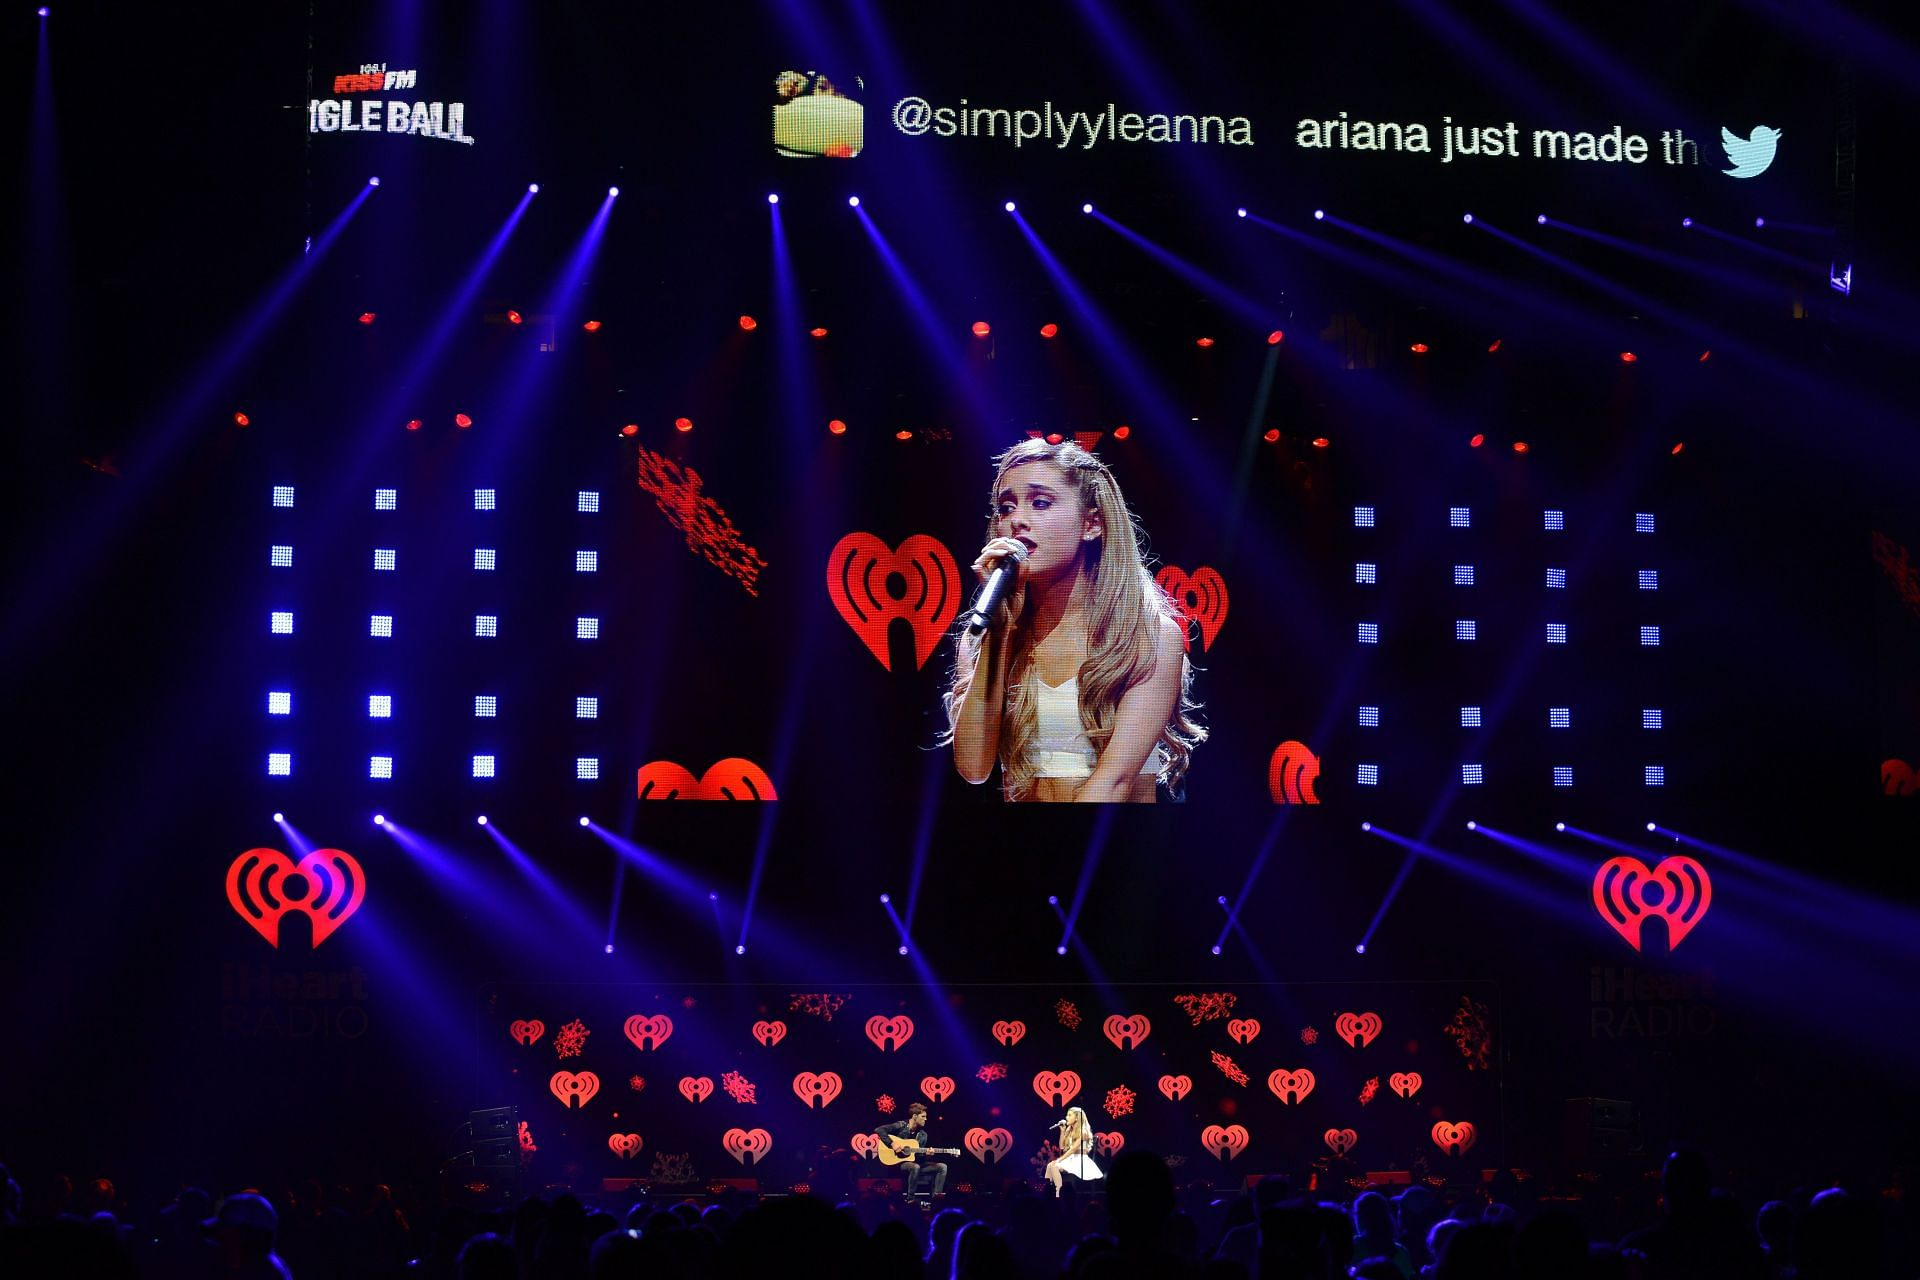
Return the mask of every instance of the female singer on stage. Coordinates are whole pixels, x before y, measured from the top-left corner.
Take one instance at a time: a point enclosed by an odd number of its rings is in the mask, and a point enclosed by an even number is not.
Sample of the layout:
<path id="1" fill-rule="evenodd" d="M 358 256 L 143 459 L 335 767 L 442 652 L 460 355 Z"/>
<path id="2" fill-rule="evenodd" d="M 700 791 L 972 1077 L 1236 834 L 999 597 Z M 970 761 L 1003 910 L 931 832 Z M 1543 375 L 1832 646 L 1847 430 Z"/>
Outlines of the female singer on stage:
<path id="1" fill-rule="evenodd" d="M 1044 1174 L 1059 1197 L 1063 1183 L 1063 1174 L 1070 1174 L 1084 1181 L 1098 1180 L 1105 1175 L 1089 1156 L 1094 1146 L 1093 1131 L 1085 1113 L 1079 1106 L 1068 1108 L 1066 1118 L 1060 1125 L 1060 1156 L 1045 1167 Z"/>
<path id="2" fill-rule="evenodd" d="M 1195 747 L 1207 731 L 1192 719 L 1191 670 L 1175 605 L 1144 567 L 1135 522 L 1108 467 L 1075 443 L 1030 440 L 997 457 L 987 539 L 972 568 L 982 581 L 1009 558 L 1017 565 L 1017 581 L 980 636 L 962 634 L 945 703 L 957 770 L 971 783 L 985 782 L 999 764 L 1004 797 L 1013 801 L 1155 801 L 1157 782 L 1178 797 Z"/>

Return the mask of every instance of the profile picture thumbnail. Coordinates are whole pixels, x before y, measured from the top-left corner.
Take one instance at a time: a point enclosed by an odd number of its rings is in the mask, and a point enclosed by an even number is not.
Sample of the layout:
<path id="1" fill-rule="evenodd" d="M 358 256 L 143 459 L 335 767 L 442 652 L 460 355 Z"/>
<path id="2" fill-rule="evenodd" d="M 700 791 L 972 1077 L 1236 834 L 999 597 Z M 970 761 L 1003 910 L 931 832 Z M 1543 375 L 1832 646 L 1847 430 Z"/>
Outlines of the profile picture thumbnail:
<path id="1" fill-rule="evenodd" d="M 816 157 L 847 159 L 859 155 L 863 145 L 863 104 L 823 72 L 786 70 L 775 76 L 772 133 L 773 146 L 780 155 L 799 158 Z M 851 89 L 856 92 L 865 89 L 862 79 L 854 77 Z"/>

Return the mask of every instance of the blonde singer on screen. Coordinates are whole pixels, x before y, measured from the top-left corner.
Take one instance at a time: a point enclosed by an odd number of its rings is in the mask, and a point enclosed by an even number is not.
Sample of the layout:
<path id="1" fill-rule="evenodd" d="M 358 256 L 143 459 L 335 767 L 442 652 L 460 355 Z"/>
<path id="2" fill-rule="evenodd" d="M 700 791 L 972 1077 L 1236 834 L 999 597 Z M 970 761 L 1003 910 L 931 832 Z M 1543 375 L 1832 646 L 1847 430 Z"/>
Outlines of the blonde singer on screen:
<path id="1" fill-rule="evenodd" d="M 1090 1157 L 1095 1144 L 1092 1128 L 1082 1107 L 1069 1107 L 1065 1120 L 1060 1123 L 1059 1157 L 1045 1166 L 1044 1176 L 1053 1187 L 1057 1198 L 1061 1193 L 1064 1174 L 1069 1174 L 1085 1182 L 1104 1178 L 1104 1173 Z"/>
<path id="2" fill-rule="evenodd" d="M 981 636 L 961 635 L 945 704 L 957 770 L 971 783 L 983 783 L 999 764 L 1003 795 L 1010 801 L 1154 802 L 1158 783 L 1177 797 L 1204 729 L 1192 717 L 1191 679 L 1178 612 L 1143 564 L 1135 522 L 1108 467 L 1077 444 L 1031 440 L 996 457 L 987 540 L 972 568 L 983 582 L 1003 557 L 1026 555 L 1014 587 Z"/>

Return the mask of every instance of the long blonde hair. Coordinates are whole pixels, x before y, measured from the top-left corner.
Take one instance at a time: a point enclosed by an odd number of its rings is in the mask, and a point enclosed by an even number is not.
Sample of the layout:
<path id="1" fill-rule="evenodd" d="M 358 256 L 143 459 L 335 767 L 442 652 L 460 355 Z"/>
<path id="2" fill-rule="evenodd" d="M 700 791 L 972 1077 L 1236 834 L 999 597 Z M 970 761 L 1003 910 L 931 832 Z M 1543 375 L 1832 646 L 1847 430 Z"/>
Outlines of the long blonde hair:
<path id="1" fill-rule="evenodd" d="M 1072 1154 L 1084 1148 L 1092 1146 L 1093 1130 L 1085 1112 L 1081 1107 L 1070 1107 L 1067 1113 L 1067 1122 L 1062 1129 L 1060 1148 L 1063 1153 Z"/>
<path id="2" fill-rule="evenodd" d="M 1078 673 L 1079 721 L 1097 753 L 1106 750 L 1121 697 L 1152 674 L 1156 660 L 1158 628 L 1163 618 L 1186 628 L 1173 602 L 1148 571 L 1140 546 L 1142 536 L 1110 470 L 1098 457 L 1072 442 L 1053 444 L 1037 439 L 1018 444 L 996 457 L 986 536 L 993 538 L 998 518 L 992 507 L 1007 472 L 1033 462 L 1052 462 L 1067 475 L 1085 512 L 1099 514 L 1104 536 L 1083 543 L 1088 657 Z M 1029 637 L 1011 656 L 1000 736 L 1003 793 L 1010 802 L 1030 799 L 1036 789 L 1033 743 L 1037 735 L 1038 677 Z M 1207 730 L 1192 718 L 1201 705 L 1191 698 L 1192 664 L 1183 653 L 1179 699 L 1157 739 L 1166 760 L 1155 779 L 1177 797 L 1190 766 L 1192 749 L 1207 738 Z M 941 742 L 951 743 L 960 705 L 974 679 L 980 643 L 976 637 L 962 636 L 945 702 L 949 723 Z"/>

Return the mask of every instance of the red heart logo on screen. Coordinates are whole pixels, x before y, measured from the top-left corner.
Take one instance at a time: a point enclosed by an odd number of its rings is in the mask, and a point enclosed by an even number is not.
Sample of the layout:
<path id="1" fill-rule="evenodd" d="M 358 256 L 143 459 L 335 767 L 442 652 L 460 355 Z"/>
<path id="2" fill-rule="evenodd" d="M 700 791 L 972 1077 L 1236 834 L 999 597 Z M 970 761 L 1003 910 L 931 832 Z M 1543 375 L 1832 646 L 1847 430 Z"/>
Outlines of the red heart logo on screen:
<path id="1" fill-rule="evenodd" d="M 1884 794 L 1891 796 L 1913 795 L 1920 786 L 1920 775 L 1909 763 L 1897 758 L 1890 758 L 1883 761 L 1881 767 L 1881 782 Z"/>
<path id="2" fill-rule="evenodd" d="M 1242 1125 L 1235 1124 L 1227 1126 L 1211 1125 L 1202 1130 L 1201 1139 L 1202 1146 L 1222 1161 L 1231 1160 L 1243 1152 L 1249 1144 L 1250 1138 L 1248 1130 Z"/>
<path id="3" fill-rule="evenodd" d="M 280 922 L 287 913 L 300 912 L 310 918 L 311 945 L 316 948 L 361 906 L 366 891 L 365 875 L 358 861 L 344 851 L 328 848 L 312 850 L 296 864 L 285 853 L 269 848 L 254 848 L 242 854 L 230 865 L 226 880 L 227 899 L 234 910 L 273 947 L 279 947 Z"/>
<path id="4" fill-rule="evenodd" d="M 845 535 L 831 551 L 827 567 L 827 588 L 836 610 L 881 664 L 890 671 L 888 629 L 895 619 L 905 618 L 911 626 L 917 668 L 923 668 L 962 607 L 961 578 L 954 557 L 940 541 L 922 533 L 905 538 L 896 551 L 872 534 L 857 532 Z M 902 585 L 902 594 L 894 595 L 889 583 L 896 574 Z"/>
<path id="5" fill-rule="evenodd" d="M 1109 1159 L 1120 1152 L 1125 1146 L 1125 1138 L 1120 1132 L 1095 1133 L 1094 1140 L 1096 1153 L 1104 1159 Z"/>
<path id="6" fill-rule="evenodd" d="M 554 1095 L 566 1108 L 571 1109 L 576 1106 L 582 1109 L 599 1092 L 600 1080 L 596 1073 L 590 1071 L 574 1072 L 562 1070 L 554 1074 L 550 1080 L 550 1089 Z"/>
<path id="7" fill-rule="evenodd" d="M 1303 1068 L 1295 1070 L 1277 1069 L 1270 1073 L 1267 1081 L 1270 1089 L 1281 1102 L 1289 1104 L 1303 1101 L 1313 1090 L 1316 1084 L 1316 1078 L 1311 1070 Z"/>
<path id="8" fill-rule="evenodd" d="M 1389 1086 L 1395 1093 L 1403 1098 L 1411 1098 L 1422 1087 L 1423 1079 L 1419 1073 L 1409 1072 L 1405 1073 L 1395 1073 L 1389 1076 Z"/>
<path id="9" fill-rule="evenodd" d="M 795 1076 L 792 1083 L 793 1091 L 810 1110 L 816 1107 L 816 1101 L 820 1109 L 828 1105 L 842 1092 L 843 1082 L 838 1072 L 828 1071 L 823 1073 L 801 1072 Z"/>
<path id="10" fill-rule="evenodd" d="M 1060 1072 L 1042 1071 L 1033 1077 L 1033 1088 L 1040 1098 L 1057 1106 L 1063 1106 L 1072 1100 L 1080 1091 L 1082 1084 L 1081 1078 L 1072 1069 Z"/>
<path id="11" fill-rule="evenodd" d="M 1330 1129 L 1324 1131 L 1323 1140 L 1328 1148 L 1337 1156 L 1343 1157 L 1354 1148 L 1357 1143 L 1358 1136 L 1356 1131 L 1350 1128 L 1342 1129 Z"/>
<path id="12" fill-rule="evenodd" d="M 722 1139 L 723 1150 L 741 1164 L 756 1163 L 771 1149 L 772 1142 L 771 1135 L 765 1129 L 759 1128 L 748 1130 L 733 1128 L 726 1131 Z"/>
<path id="13" fill-rule="evenodd" d="M 689 1102 L 702 1103 L 714 1092 L 715 1084 L 711 1077 L 682 1077 L 678 1085 L 679 1091 Z"/>
<path id="14" fill-rule="evenodd" d="M 1259 1035 L 1261 1028 L 1260 1022 L 1255 1019 L 1234 1019 L 1227 1022 L 1226 1029 L 1229 1037 L 1243 1046 L 1249 1043 Z"/>
<path id="15" fill-rule="evenodd" d="M 872 1157 L 879 1148 L 879 1138 L 874 1133 L 855 1133 L 850 1140 L 850 1148 L 857 1154 L 863 1157 Z"/>
<path id="16" fill-rule="evenodd" d="M 1360 1013 L 1342 1013 L 1335 1018 L 1335 1032 L 1353 1048 L 1365 1048 L 1380 1033 L 1383 1023 L 1379 1015 L 1372 1012 Z"/>
<path id="17" fill-rule="evenodd" d="M 1431 1131 L 1432 1140 L 1445 1153 L 1452 1156 L 1462 1155 L 1474 1145 L 1477 1135 L 1474 1125 L 1468 1122 L 1453 1123 L 1442 1121 L 1435 1124 Z"/>
<path id="18" fill-rule="evenodd" d="M 955 1082 L 952 1077 L 944 1076 L 939 1077 L 929 1076 L 922 1079 L 920 1086 L 924 1095 L 932 1102 L 940 1103 L 951 1097 L 955 1089 Z"/>
<path id="19" fill-rule="evenodd" d="M 1653 870 L 1632 856 L 1618 856 L 1600 866 L 1592 884 L 1592 903 L 1608 924 L 1637 951 L 1641 949 L 1642 924 L 1652 916 L 1666 921 L 1669 951 L 1675 949 L 1707 913 L 1712 897 L 1711 882 L 1703 865 L 1688 856 L 1665 857 Z"/>
<path id="20" fill-rule="evenodd" d="M 975 1126 L 964 1134 L 963 1146 L 975 1158 L 985 1163 L 996 1163 L 1012 1149 L 1013 1137 L 1009 1130 L 999 1127 L 989 1130 Z"/>
<path id="21" fill-rule="evenodd" d="M 1103 1029 L 1106 1036 L 1117 1048 L 1126 1049 L 1135 1048 L 1150 1035 L 1150 1022 L 1146 1016 L 1137 1014 L 1129 1016 L 1112 1015 L 1104 1020 Z"/>
<path id="22" fill-rule="evenodd" d="M 865 1027 L 867 1037 L 883 1052 L 890 1048 L 898 1051 L 914 1034 L 914 1024 L 910 1017 L 901 1015 L 890 1018 L 876 1015 L 867 1020 Z"/>
<path id="23" fill-rule="evenodd" d="M 1198 625 L 1203 641 L 1203 649 L 1209 650 L 1226 618 L 1228 610 L 1227 588 L 1220 574 L 1211 568 L 1204 567 L 1197 569 L 1190 575 L 1178 567 L 1169 565 L 1161 567 L 1154 579 L 1167 593 L 1182 615 Z M 1187 638 L 1189 629 L 1183 626 L 1183 638 Z"/>
<path id="24" fill-rule="evenodd" d="M 1191 1077 L 1184 1075 L 1174 1075 L 1170 1074 L 1159 1077 L 1158 1086 L 1163 1095 L 1170 1100 L 1181 1100 L 1190 1092 L 1193 1083 Z"/>
<path id="25" fill-rule="evenodd" d="M 611 1134 L 608 1140 L 609 1149 L 620 1159 L 632 1159 L 639 1151 L 644 1143 L 641 1136 L 636 1133 L 620 1134 Z"/>
<path id="26" fill-rule="evenodd" d="M 1321 768 L 1321 760 L 1303 742 L 1288 740 L 1279 744 L 1270 758 L 1268 774 L 1270 796 L 1274 804 L 1319 805 L 1315 787 Z"/>
<path id="27" fill-rule="evenodd" d="M 531 1045 L 539 1040 L 545 1031 L 544 1023 L 538 1020 L 516 1020 L 510 1024 L 510 1038 L 524 1046 Z"/>
<path id="28" fill-rule="evenodd" d="M 994 1038 L 1004 1046 L 1011 1047 L 1024 1037 L 1027 1029 L 1022 1021 L 996 1021 L 991 1028 Z"/>
<path id="29" fill-rule="evenodd" d="M 788 1032 L 785 1023 L 777 1020 L 769 1021 L 764 1020 L 753 1023 L 752 1032 L 755 1039 L 764 1046 L 770 1047 L 779 1043 Z"/>
<path id="30" fill-rule="evenodd" d="M 652 761 L 638 770 L 638 798 L 642 800 L 720 800 L 769 801 L 777 799 L 775 787 L 768 775 L 756 764 L 742 757 L 731 757 L 715 762 L 697 781 L 688 769 L 672 761 Z"/>
<path id="31" fill-rule="evenodd" d="M 644 1051 L 661 1047 L 672 1034 L 673 1024 L 670 1018 L 664 1014 L 649 1016 L 634 1014 L 625 1021 L 624 1030 L 627 1037 L 636 1047 Z"/>

